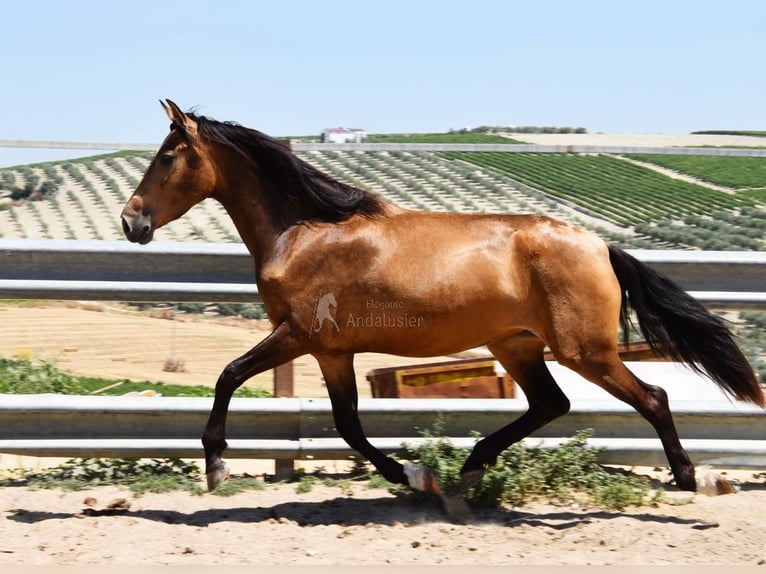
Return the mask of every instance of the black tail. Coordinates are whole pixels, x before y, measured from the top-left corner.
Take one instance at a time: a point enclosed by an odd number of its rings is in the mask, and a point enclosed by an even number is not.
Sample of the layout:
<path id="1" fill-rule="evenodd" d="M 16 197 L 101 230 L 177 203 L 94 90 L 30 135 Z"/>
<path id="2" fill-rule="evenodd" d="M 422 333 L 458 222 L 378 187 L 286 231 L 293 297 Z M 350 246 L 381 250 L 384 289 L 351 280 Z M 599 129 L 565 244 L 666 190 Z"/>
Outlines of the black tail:
<path id="1" fill-rule="evenodd" d="M 641 332 L 654 352 L 688 364 L 693 370 L 707 375 L 722 389 L 738 399 L 751 402 L 766 408 L 766 400 L 753 369 L 736 344 L 725 321 L 707 311 L 701 303 L 689 295 L 669 279 L 618 248 L 609 246 L 610 260 L 622 291 L 621 325 L 627 336 L 629 325 L 629 306 L 635 311 Z"/>

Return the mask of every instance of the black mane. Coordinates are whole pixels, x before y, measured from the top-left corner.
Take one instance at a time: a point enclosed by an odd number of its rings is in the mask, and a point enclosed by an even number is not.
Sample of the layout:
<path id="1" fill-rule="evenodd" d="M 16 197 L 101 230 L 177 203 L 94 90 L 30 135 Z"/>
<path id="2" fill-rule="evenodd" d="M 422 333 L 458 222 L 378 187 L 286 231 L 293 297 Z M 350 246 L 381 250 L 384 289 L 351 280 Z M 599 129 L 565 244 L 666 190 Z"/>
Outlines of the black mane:
<path id="1" fill-rule="evenodd" d="M 382 212 L 385 204 L 378 196 L 339 181 L 299 158 L 282 142 L 254 129 L 247 128 L 232 122 L 221 122 L 190 113 L 186 114 L 197 123 L 198 134 L 203 138 L 231 147 L 243 156 L 249 166 L 254 169 L 262 184 L 262 189 L 267 199 L 275 223 L 283 228 L 300 222 L 341 222 L 356 214 L 370 217 Z"/>

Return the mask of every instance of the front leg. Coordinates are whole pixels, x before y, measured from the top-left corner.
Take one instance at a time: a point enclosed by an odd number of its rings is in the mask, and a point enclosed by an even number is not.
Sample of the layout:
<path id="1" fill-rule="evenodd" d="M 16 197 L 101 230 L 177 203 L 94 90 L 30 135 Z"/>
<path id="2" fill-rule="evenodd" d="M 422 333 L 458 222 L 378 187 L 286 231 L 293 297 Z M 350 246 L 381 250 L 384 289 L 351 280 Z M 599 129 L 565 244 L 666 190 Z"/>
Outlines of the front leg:
<path id="1" fill-rule="evenodd" d="M 358 413 L 358 396 L 353 365 L 353 355 L 339 355 L 335 356 L 315 355 L 322 370 L 331 400 L 334 419 L 338 432 L 347 443 L 370 461 L 387 481 L 397 484 L 402 484 L 416 490 L 440 496 L 447 514 L 456 522 L 465 522 L 470 518 L 471 512 L 464 500 L 458 496 L 447 496 L 441 491 L 434 475 L 430 469 L 409 463 L 404 465 L 386 455 L 370 443 L 363 432 Z"/>
<path id="2" fill-rule="evenodd" d="M 353 364 L 353 355 L 315 355 L 324 377 L 331 402 L 333 415 L 337 431 L 347 444 L 364 456 L 389 482 L 409 485 L 409 481 L 403 465 L 386 455 L 370 443 L 364 433 L 358 413 L 358 395 Z"/>
<path id="3" fill-rule="evenodd" d="M 221 456 L 227 445 L 225 438 L 225 424 L 231 398 L 235 390 L 251 377 L 259 373 L 276 367 L 305 353 L 305 351 L 299 341 L 291 335 L 289 326 L 285 323 L 280 323 L 269 336 L 249 351 L 226 366 L 216 383 L 214 403 L 202 438 L 205 453 L 207 481 L 209 490 L 214 489 L 228 477 L 228 468 Z"/>

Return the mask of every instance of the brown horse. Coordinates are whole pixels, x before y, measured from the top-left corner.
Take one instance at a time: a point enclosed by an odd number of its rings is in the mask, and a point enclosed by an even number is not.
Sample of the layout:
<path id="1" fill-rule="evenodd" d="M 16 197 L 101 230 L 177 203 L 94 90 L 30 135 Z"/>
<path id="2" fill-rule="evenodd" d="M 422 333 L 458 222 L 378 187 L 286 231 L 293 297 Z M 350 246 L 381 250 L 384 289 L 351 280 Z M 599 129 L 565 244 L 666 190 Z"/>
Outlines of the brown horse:
<path id="1" fill-rule="evenodd" d="M 228 212 L 253 258 L 257 285 L 274 329 L 268 337 L 224 368 L 217 382 L 213 407 L 203 437 L 209 489 L 215 488 L 228 474 L 223 458 L 227 411 L 233 391 L 251 376 L 307 353 L 316 357 L 326 382 L 338 433 L 390 481 L 436 492 L 438 488 L 428 473 L 417 472 L 380 452 L 366 439 L 357 411 L 357 393 L 353 362 L 355 352 L 378 352 L 409 356 L 443 355 L 485 345 L 524 391 L 530 407 L 521 417 L 478 442 L 461 470 L 461 485 L 466 488 L 475 483 L 503 450 L 569 410 L 569 403 L 547 368 L 542 355 L 547 345 L 558 361 L 632 406 L 652 424 L 661 439 L 678 487 L 694 491 L 697 486 L 693 464 L 680 443 L 663 389 L 643 383 L 622 363 L 617 351 L 618 325 L 627 330 L 629 305 L 635 311 L 641 331 L 652 346 L 708 375 L 729 395 L 764 406 L 764 396 L 750 365 L 735 344 L 725 323 L 669 280 L 584 229 L 543 216 L 416 212 L 396 207 L 367 192 L 339 182 L 298 158 L 279 142 L 255 130 L 182 111 L 170 100 L 162 104 L 172 123 L 170 131 L 122 213 L 122 226 L 129 241 L 147 244 L 155 231 L 209 196 L 219 201 Z"/>

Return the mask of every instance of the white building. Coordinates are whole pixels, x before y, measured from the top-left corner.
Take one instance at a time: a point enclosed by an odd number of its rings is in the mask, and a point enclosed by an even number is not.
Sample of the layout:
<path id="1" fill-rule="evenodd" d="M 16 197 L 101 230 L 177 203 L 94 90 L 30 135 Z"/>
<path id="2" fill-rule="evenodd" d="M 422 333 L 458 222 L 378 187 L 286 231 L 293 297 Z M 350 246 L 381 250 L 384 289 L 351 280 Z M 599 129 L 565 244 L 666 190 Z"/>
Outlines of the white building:
<path id="1" fill-rule="evenodd" d="M 367 137 L 367 133 L 365 130 L 357 128 L 347 128 L 339 127 L 337 128 L 326 128 L 322 131 L 320 141 L 323 143 L 360 143 Z"/>

